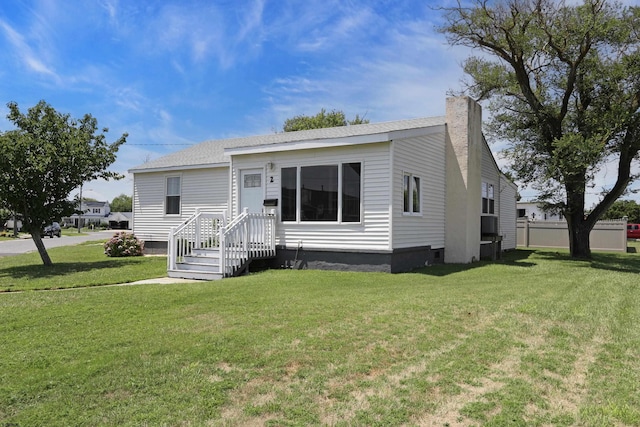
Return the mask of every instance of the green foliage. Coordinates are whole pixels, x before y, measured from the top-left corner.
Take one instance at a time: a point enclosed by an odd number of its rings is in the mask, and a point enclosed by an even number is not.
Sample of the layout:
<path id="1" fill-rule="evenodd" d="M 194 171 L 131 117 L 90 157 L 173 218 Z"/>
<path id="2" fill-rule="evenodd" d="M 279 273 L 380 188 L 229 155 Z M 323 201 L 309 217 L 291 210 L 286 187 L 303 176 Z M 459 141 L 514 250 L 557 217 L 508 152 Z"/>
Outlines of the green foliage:
<path id="1" fill-rule="evenodd" d="M 125 232 L 124 231 L 115 234 L 110 240 L 104 243 L 104 253 L 108 256 L 115 257 L 143 256 L 144 241 L 139 240 L 134 234 Z"/>
<path id="2" fill-rule="evenodd" d="M 286 120 L 283 126 L 283 131 L 288 132 L 323 128 L 344 126 L 351 125 L 364 124 L 369 123 L 369 120 L 357 115 L 353 120 L 347 121 L 344 112 L 335 110 L 328 112 L 328 114 L 324 108 L 314 116 L 299 115 Z"/>
<path id="3" fill-rule="evenodd" d="M 92 426 L 187 425 L 341 425 L 632 426 L 640 425 L 640 291 L 637 280 L 640 269 L 639 254 L 594 254 L 593 261 L 571 262 L 566 252 L 548 251 L 513 251 L 501 262 L 435 266 L 407 274 L 276 270 L 215 282 L 109 287 L 49 292 L 0 293 L 0 342 L 5 343 L 0 359 L 0 425 Z M 80 247 L 75 262 L 62 283 L 79 285 L 106 270 L 118 273 L 120 266 L 167 261 L 160 257 L 105 259 L 100 245 Z M 7 268 L 8 257 L 0 259 L 0 274 L 28 284 L 25 276 L 52 271 L 37 265 Z M 119 276 L 129 279 L 131 269 Z"/>
<path id="4" fill-rule="evenodd" d="M 629 223 L 640 223 L 640 205 L 636 201 L 632 200 L 619 200 L 614 202 L 610 208 L 603 214 L 602 219 L 619 219 L 627 216 Z"/>
<path id="5" fill-rule="evenodd" d="M 464 64 L 464 70 L 469 78 L 465 83 L 465 91 L 477 99 L 485 100 L 490 111 L 489 134 L 495 138 L 510 142 L 505 152 L 516 178 L 539 191 L 538 199 L 563 213 L 569 223 L 572 256 L 589 256 L 589 233 L 596 221 L 616 199 L 622 195 L 630 182 L 636 177 L 631 174 L 631 166 L 640 148 L 640 8 L 602 0 L 585 0 L 579 5 L 551 0 L 502 0 L 494 2 L 473 0 L 466 6 L 444 8 L 447 24 L 440 28 L 451 43 L 481 49 L 485 55 L 469 58 Z M 618 175 L 614 186 L 603 190 L 602 200 L 589 214 L 585 216 L 585 192 L 596 185 L 595 176 L 606 162 L 618 161 Z"/>
<path id="6" fill-rule="evenodd" d="M 67 114 L 61 114 L 43 100 L 23 114 L 14 101 L 8 104 L 9 110 L 8 119 L 16 126 L 15 130 L 0 133 L 0 181 L 0 197 L 6 208 L 22 214 L 25 229 L 31 233 L 45 265 L 50 265 L 51 261 L 41 240 L 40 233 L 45 225 L 73 213 L 78 205 L 77 201 L 68 200 L 69 193 L 85 182 L 94 179 L 120 179 L 122 175 L 106 170 L 115 161 L 118 149 L 126 140 L 126 134 L 111 144 L 106 142 L 106 128 L 98 133 L 97 120 L 88 114 L 80 119 L 73 119 Z"/>
<path id="7" fill-rule="evenodd" d="M 121 194 L 113 199 L 110 204 L 110 208 L 112 212 L 132 212 L 132 197 L 124 194 Z"/>

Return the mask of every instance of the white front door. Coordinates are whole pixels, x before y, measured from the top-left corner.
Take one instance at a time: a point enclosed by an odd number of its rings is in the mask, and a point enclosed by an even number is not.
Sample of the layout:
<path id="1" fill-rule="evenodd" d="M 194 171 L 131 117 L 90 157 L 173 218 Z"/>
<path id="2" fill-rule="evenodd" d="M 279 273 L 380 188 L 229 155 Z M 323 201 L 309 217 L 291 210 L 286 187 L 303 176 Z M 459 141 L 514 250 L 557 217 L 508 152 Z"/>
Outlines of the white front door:
<path id="1" fill-rule="evenodd" d="M 250 213 L 259 213 L 263 211 L 264 192 L 263 187 L 264 178 L 262 169 L 250 169 L 246 170 L 242 170 L 240 180 L 240 212 L 246 207 Z"/>

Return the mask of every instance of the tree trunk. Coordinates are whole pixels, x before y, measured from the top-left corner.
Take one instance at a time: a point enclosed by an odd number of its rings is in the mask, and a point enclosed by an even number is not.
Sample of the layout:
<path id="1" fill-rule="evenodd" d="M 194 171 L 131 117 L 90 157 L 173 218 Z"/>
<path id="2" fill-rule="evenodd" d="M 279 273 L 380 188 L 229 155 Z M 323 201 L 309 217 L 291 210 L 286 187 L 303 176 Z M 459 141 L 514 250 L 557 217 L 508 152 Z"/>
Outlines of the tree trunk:
<path id="1" fill-rule="evenodd" d="M 569 242 L 570 254 L 572 258 L 579 258 L 586 259 L 591 258 L 590 241 L 590 234 L 592 227 L 589 223 L 582 218 L 571 218 L 567 217 L 568 230 L 569 234 Z"/>
<path id="2" fill-rule="evenodd" d="M 565 184 L 565 188 L 567 195 L 567 207 L 565 214 L 568 227 L 570 256 L 573 258 L 586 259 L 591 258 L 590 241 L 590 233 L 595 223 L 593 219 L 585 215 L 585 190 L 586 186 L 583 174 L 566 178 Z"/>
<path id="3" fill-rule="evenodd" d="M 53 264 L 49 256 L 45 246 L 40 235 L 40 232 L 34 230 L 31 234 L 34 242 L 37 248 L 43 262 L 44 266 L 52 266 Z"/>

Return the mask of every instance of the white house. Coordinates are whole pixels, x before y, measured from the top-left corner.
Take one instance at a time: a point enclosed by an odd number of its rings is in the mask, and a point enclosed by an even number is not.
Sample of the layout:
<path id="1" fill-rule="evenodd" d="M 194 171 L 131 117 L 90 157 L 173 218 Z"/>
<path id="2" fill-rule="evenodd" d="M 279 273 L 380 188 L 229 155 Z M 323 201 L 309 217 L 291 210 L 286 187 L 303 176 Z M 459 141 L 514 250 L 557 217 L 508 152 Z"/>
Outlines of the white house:
<path id="1" fill-rule="evenodd" d="M 108 201 L 90 201 L 82 200 L 81 207 L 82 215 L 74 214 L 69 217 L 62 218 L 63 224 L 68 225 L 78 226 L 78 221 L 80 220 L 83 227 L 91 225 L 96 225 L 96 226 L 109 224 L 107 219 L 110 213 L 110 205 Z"/>
<path id="2" fill-rule="evenodd" d="M 556 213 L 544 210 L 541 205 L 537 202 L 518 202 L 516 207 L 518 216 L 518 218 L 528 217 L 527 218 L 532 221 L 561 221 L 566 220 L 561 213 Z"/>
<path id="3" fill-rule="evenodd" d="M 203 273 L 207 264 L 238 271 L 252 260 L 250 251 L 273 246 L 258 256 L 270 258 L 272 265 L 308 268 L 348 269 L 399 272 L 434 263 L 467 263 L 480 259 L 481 253 L 494 256 L 497 249 L 515 249 L 515 186 L 501 174 L 481 131 L 481 107 L 467 97 L 447 98 L 445 116 L 265 135 L 205 142 L 141 165 L 129 171 L 134 175 L 133 232 L 144 241 L 146 251 L 169 252 L 169 274 L 176 277 L 212 277 Z M 231 256 L 220 253 L 231 249 L 248 253 L 243 261 L 234 261 Z M 230 237 L 231 230 L 245 229 L 244 237 Z M 241 219 L 255 222 L 239 227 Z"/>

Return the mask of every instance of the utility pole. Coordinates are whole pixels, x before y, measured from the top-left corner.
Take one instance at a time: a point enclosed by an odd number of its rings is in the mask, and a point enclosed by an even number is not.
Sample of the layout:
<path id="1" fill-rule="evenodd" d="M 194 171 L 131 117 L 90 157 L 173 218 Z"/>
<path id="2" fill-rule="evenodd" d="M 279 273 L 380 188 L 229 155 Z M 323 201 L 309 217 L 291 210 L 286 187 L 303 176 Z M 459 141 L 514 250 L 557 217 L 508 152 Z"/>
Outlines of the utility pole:
<path id="1" fill-rule="evenodd" d="M 16 212 L 14 211 L 12 211 L 13 217 L 13 234 L 14 238 L 17 238 L 18 236 L 18 225 L 17 221 Z"/>
<path id="2" fill-rule="evenodd" d="M 78 226 L 78 233 L 81 233 L 82 213 L 82 183 L 80 186 L 79 199 L 80 199 L 79 203 L 80 205 L 79 207 Z"/>

